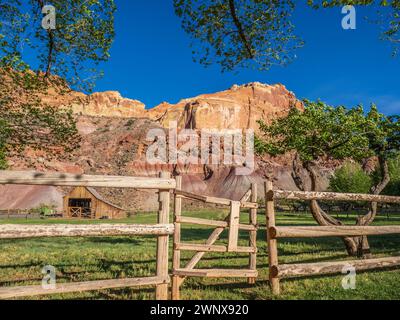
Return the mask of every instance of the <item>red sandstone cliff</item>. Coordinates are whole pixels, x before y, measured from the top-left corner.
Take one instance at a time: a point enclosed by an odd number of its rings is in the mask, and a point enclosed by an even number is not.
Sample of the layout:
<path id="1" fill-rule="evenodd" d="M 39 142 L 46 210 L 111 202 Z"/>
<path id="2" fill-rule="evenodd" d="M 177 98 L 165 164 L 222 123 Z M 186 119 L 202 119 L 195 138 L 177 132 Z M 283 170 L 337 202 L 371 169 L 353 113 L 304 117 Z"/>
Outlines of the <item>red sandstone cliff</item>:
<path id="1" fill-rule="evenodd" d="M 151 165 L 146 160 L 146 150 L 152 142 L 146 140 L 147 131 L 156 128 L 162 129 L 168 126 L 170 121 L 176 121 L 179 128 L 201 129 L 205 128 L 220 129 L 258 129 L 257 120 L 262 119 L 267 122 L 277 117 L 284 116 L 292 108 L 303 108 L 301 102 L 282 85 L 266 85 L 258 83 L 252 83 L 242 86 L 235 86 L 225 91 L 182 100 L 176 105 L 163 103 L 152 109 L 145 109 L 143 104 L 135 100 L 122 98 L 118 92 L 106 92 L 89 95 L 73 92 L 63 95 L 51 90 L 42 98 L 49 104 L 60 106 L 71 105 L 76 116 L 79 131 L 82 137 L 82 146 L 72 154 L 63 154 L 57 160 L 44 153 L 29 150 L 22 156 L 9 159 L 12 169 L 33 169 L 43 171 L 55 171 L 77 173 L 152 176 L 163 170 L 184 175 L 184 188 L 189 191 L 237 199 L 243 195 L 252 182 L 261 183 L 266 178 L 274 178 L 278 186 L 291 189 L 295 188 L 290 175 L 290 156 L 274 159 L 257 159 L 254 173 L 249 176 L 236 176 L 232 167 L 219 165 L 206 168 L 202 165 Z M 105 194 L 118 204 L 130 209 L 153 209 L 155 193 L 140 193 L 130 190 L 104 190 Z"/>

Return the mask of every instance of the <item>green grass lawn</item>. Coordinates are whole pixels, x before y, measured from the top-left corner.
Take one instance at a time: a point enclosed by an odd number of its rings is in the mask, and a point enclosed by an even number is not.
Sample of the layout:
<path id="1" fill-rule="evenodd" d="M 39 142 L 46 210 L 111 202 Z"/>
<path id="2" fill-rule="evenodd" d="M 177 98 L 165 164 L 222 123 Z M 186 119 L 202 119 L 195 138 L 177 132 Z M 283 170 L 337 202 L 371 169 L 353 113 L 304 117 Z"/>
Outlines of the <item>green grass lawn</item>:
<path id="1" fill-rule="evenodd" d="M 155 275 L 156 237 L 90 237 L 88 238 L 54 238 L 7 240 L 0 240 L 0 286 L 40 284 L 42 277 L 41 271 L 44 265 L 51 265 L 57 268 L 57 282 L 83 281 L 127 277 L 140 277 Z M 400 299 L 400 271 L 394 269 L 385 271 L 361 273 L 357 275 L 356 290 L 344 290 L 341 284 L 342 276 L 329 276 L 295 279 L 282 281 L 282 294 L 278 299 Z M 264 230 L 258 233 L 258 268 L 260 275 L 256 285 L 248 285 L 245 279 L 213 279 L 191 278 L 184 283 L 182 290 L 182 299 L 274 299 L 267 283 L 268 265 Z M 280 263 L 332 261 L 348 259 L 342 241 L 336 238 L 325 239 L 281 239 L 278 246 Z M 40 299 L 154 299 L 154 288 L 123 289 L 38 297 Z M 246 268 L 248 263 L 248 255 L 242 254 L 208 253 L 200 263 L 198 268 Z M 57 219 L 22 219 L 0 220 L 0 224 L 7 223 L 35 224 L 56 223 L 156 223 L 156 214 L 140 214 L 132 218 L 116 221 L 76 221 Z M 370 242 L 374 257 L 382 256 L 399 255 L 400 237 L 396 236 L 370 237 Z M 205 241 L 213 229 L 196 226 L 184 226 L 182 232 L 183 241 L 200 243 Z M 277 213 L 277 225 L 314 225 L 314 222 L 308 214 L 293 214 Z M 190 216 L 221 220 L 229 213 L 225 211 L 198 211 L 184 214 Z M 400 216 L 393 216 L 388 220 L 383 216 L 376 219 L 375 225 L 400 224 Z M 246 246 L 248 242 L 248 233 L 240 232 L 240 245 Z M 183 263 L 188 261 L 194 253 L 182 252 Z M 354 222 L 354 216 L 342 217 L 348 223 Z M 227 232 L 225 233 L 217 244 L 226 243 Z M 265 217 L 260 213 L 258 222 L 265 225 Z M 247 222 L 246 212 L 241 217 L 243 222 Z"/>

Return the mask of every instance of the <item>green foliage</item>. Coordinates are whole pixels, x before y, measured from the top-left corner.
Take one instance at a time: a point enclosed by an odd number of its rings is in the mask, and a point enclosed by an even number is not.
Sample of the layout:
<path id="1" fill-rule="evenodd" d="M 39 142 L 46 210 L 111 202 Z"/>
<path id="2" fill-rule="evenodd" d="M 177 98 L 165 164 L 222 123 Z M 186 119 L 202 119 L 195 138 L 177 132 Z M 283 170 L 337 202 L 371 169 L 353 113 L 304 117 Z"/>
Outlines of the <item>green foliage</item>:
<path id="1" fill-rule="evenodd" d="M 323 158 L 343 159 L 347 158 L 360 159 L 370 156 L 369 141 L 364 133 L 366 121 L 361 107 L 350 109 L 341 106 L 336 108 L 325 104 L 321 101 L 315 102 L 304 100 L 305 108 L 304 112 L 294 108 L 291 109 L 287 117 L 276 119 L 269 125 L 262 120 L 259 121 L 260 128 L 263 134 L 262 138 L 257 136 L 255 148 L 257 153 L 262 154 L 267 153 L 275 156 L 287 153 L 287 152 L 296 151 L 303 162 L 313 161 Z"/>
<path id="2" fill-rule="evenodd" d="M 0 128 L 0 135 L 3 142 L 3 152 L 10 154 L 15 152 L 22 153 L 27 146 L 35 150 L 44 150 L 56 153 L 62 149 L 67 152 L 70 152 L 78 146 L 80 139 L 76 126 L 76 123 L 71 111 L 68 109 L 60 109 L 56 107 L 30 102 L 32 103 L 24 103 L 15 108 L 0 104 L 0 120 L 3 124 Z"/>
<path id="3" fill-rule="evenodd" d="M 400 149 L 400 118 L 398 115 L 388 116 L 380 113 L 375 105 L 372 105 L 371 109 L 367 115 L 366 119 L 367 121 L 365 131 L 369 141 L 369 146 L 376 156 L 381 157 L 385 160 L 397 156 L 398 152 Z"/>
<path id="4" fill-rule="evenodd" d="M 41 97 L 46 94 L 49 86 L 62 94 L 69 91 L 69 86 L 76 88 L 89 90 L 93 87 L 96 77 L 101 73 L 96 70 L 99 63 L 109 59 L 109 51 L 114 38 L 114 17 L 115 7 L 114 0 L 55 0 L 50 3 L 56 8 L 56 29 L 45 30 L 42 26 L 42 8 L 46 3 L 42 0 L 20 0 L 14 1 L 0 0 L 0 168 L 7 168 L 7 157 L 15 154 L 21 155 L 27 147 L 34 150 L 38 149 L 47 151 L 48 155 L 59 156 L 61 149 L 68 153 L 78 147 L 80 140 L 72 112 L 67 108 L 60 108 L 43 103 Z M 30 53 L 35 52 L 37 60 L 32 62 L 38 69 L 31 73 L 31 67 L 24 60 L 23 51 L 28 45 Z"/>
<path id="5" fill-rule="evenodd" d="M 48 84 L 42 82 L 39 77 L 28 71 L 21 71 L 17 72 L 0 69 L 0 168 L 3 169 L 7 168 L 7 157 L 15 155 L 23 155 L 27 147 L 33 150 L 45 150 L 49 156 L 58 157 L 61 155 L 61 151 L 70 152 L 78 147 L 80 142 L 80 137 L 76 126 L 76 122 L 71 110 L 67 107 L 63 108 L 46 104 L 41 101 L 41 95 L 44 94 Z"/>
<path id="6" fill-rule="evenodd" d="M 390 177 L 390 181 L 382 193 L 386 195 L 399 196 L 400 196 L 400 155 L 398 155 L 388 160 L 389 173 Z M 380 180 L 381 176 L 379 165 L 373 173 L 373 178 L 376 183 Z"/>
<path id="7" fill-rule="evenodd" d="M 46 3 L 42 0 L 34 0 L 14 1 L 11 5 L 9 0 L 0 0 L 0 23 L 1 27 L 0 36 L 0 57 L 1 67 L 9 67 L 15 70 L 20 70 L 28 67 L 23 61 L 24 46 L 28 46 L 37 53 L 35 64 L 48 80 L 51 74 L 55 74 L 67 80 L 70 85 L 76 88 L 90 90 L 93 86 L 96 79 L 102 72 L 96 70 L 99 63 L 109 59 L 109 51 L 115 35 L 114 30 L 114 13 L 116 8 L 113 0 L 54 0 L 50 3 L 56 8 L 56 29 L 45 30 L 42 26 L 42 8 Z"/>
<path id="8" fill-rule="evenodd" d="M 295 34 L 295 30 L 292 20 L 292 14 L 296 7 L 296 1 L 288 0 L 229 0 L 225 1 L 213 0 L 174 0 L 174 5 L 177 16 L 181 18 L 183 28 L 193 39 L 193 53 L 194 59 L 204 65 L 215 63 L 219 64 L 223 71 L 232 70 L 238 67 L 256 66 L 261 70 L 267 70 L 273 65 L 285 65 L 291 62 L 296 56 L 295 51 L 305 43 Z M 307 5 L 315 9 L 326 8 L 338 6 L 352 5 L 365 6 L 375 4 L 382 10 L 378 11 L 379 20 L 375 19 L 381 26 L 383 39 L 392 42 L 396 54 L 400 40 L 400 4 L 399 0 L 385 1 L 363 0 L 334 0 L 330 1 L 322 0 L 308 0 Z"/>
<path id="9" fill-rule="evenodd" d="M 7 156 L 5 150 L 1 149 L 0 149 L 0 170 L 4 170 L 8 168 L 7 160 Z"/>
<path id="10" fill-rule="evenodd" d="M 39 215 L 45 216 L 49 216 L 54 214 L 56 210 L 56 205 L 52 204 L 48 204 L 41 203 L 39 206 L 31 210 L 31 212 L 41 214 Z"/>
<path id="11" fill-rule="evenodd" d="M 238 67 L 256 66 L 261 70 L 268 70 L 273 64 L 285 65 L 295 58 L 294 50 L 304 44 L 293 33 L 294 28 L 290 20 L 294 5 L 294 0 L 274 0 L 270 1 L 248 0 L 239 1 L 235 0 L 224 1 L 214 0 L 174 0 L 175 13 L 181 18 L 183 28 L 193 39 L 194 53 L 194 59 L 204 65 L 209 65 L 215 62 L 221 65 L 223 71 L 228 71 Z"/>
<path id="12" fill-rule="evenodd" d="M 358 163 L 346 162 L 343 166 L 336 170 L 333 176 L 331 177 L 329 189 L 334 192 L 343 193 L 369 193 L 372 186 L 372 177 L 363 171 L 362 167 Z"/>

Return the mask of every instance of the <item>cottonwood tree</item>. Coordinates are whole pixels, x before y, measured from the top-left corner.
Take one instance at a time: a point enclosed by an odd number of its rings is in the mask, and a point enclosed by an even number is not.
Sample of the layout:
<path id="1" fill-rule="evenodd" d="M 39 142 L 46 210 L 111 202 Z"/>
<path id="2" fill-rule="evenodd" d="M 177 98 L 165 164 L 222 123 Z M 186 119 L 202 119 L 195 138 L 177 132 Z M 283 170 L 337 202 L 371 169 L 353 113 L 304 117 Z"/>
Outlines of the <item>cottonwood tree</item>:
<path id="1" fill-rule="evenodd" d="M 320 102 L 305 101 L 305 112 L 292 108 L 287 117 L 274 120 L 269 125 L 262 121 L 259 122 L 262 136 L 258 137 L 256 143 L 256 149 L 259 154 L 267 153 L 273 156 L 281 155 L 290 152 L 295 152 L 296 156 L 293 162 L 292 176 L 295 183 L 300 190 L 307 190 L 316 191 L 320 190 L 321 177 L 318 168 L 319 161 L 329 159 L 352 159 L 357 161 L 374 156 L 378 157 L 380 165 L 380 179 L 371 189 L 371 194 L 380 194 L 390 180 L 387 171 L 387 160 L 399 147 L 399 126 L 398 117 L 386 117 L 377 112 L 376 107 L 372 107 L 370 112 L 365 117 L 364 110 L 360 107 L 349 110 L 342 106 L 336 108 Z M 344 240 L 349 256 L 363 256 L 368 255 L 369 246 L 366 237 L 345 237 Z M 310 209 L 313 217 L 319 225 L 325 226 L 334 225 L 342 225 L 342 222 L 323 211 L 318 202 L 314 200 L 310 202 Z M 356 225 L 369 225 L 375 218 L 377 211 L 377 204 L 373 203 L 368 213 L 357 220 Z M 302 174 L 303 170 L 307 173 L 309 184 Z"/>
<path id="2" fill-rule="evenodd" d="M 299 1 L 284 0 L 174 0 L 174 5 L 177 16 L 181 18 L 183 28 L 193 39 L 193 52 L 194 60 L 206 65 L 215 63 L 220 65 L 223 71 L 229 71 L 237 68 L 253 66 L 261 70 L 267 70 L 274 65 L 285 65 L 293 61 L 296 56 L 296 49 L 303 46 L 304 42 L 295 32 L 295 28 L 292 21 L 292 15 Z M 370 19 L 381 24 L 383 30 L 382 38 L 391 42 L 394 46 L 396 54 L 397 46 L 400 42 L 400 2 L 396 0 L 389 1 L 359 0 L 334 0 L 330 1 L 322 0 L 308 0 L 306 5 L 317 10 L 330 7 L 350 5 L 369 6 L 374 4 L 381 9 L 378 15 L 379 19 Z"/>
<path id="3" fill-rule="evenodd" d="M 55 28 L 43 28 L 42 20 L 47 12 L 42 13 L 43 6 L 48 3 L 43 0 L 0 0 L 0 168 L 7 167 L 6 157 L 15 153 L 21 154 L 26 147 L 59 153 L 60 148 L 68 152 L 78 146 L 79 142 L 75 120 L 70 110 L 62 109 L 43 103 L 41 97 L 46 94 L 49 87 L 61 94 L 68 92 L 70 88 L 90 90 L 99 74 L 97 65 L 109 58 L 109 52 L 114 36 L 114 19 L 115 5 L 113 0 L 55 0 L 51 2 L 56 14 Z M 31 64 L 26 63 L 25 54 L 28 50 Z"/>
<path id="4" fill-rule="evenodd" d="M 294 8 L 294 1 L 288 0 L 273 0 L 269 1 L 249 0 L 174 0 L 175 13 L 181 18 L 183 28 L 193 39 L 193 51 L 194 59 L 204 65 L 209 65 L 215 62 L 221 65 L 223 71 L 233 70 L 237 67 L 245 67 L 254 66 L 262 70 L 268 70 L 273 64 L 284 65 L 295 59 L 295 49 L 302 46 L 303 42 L 293 33 L 294 27 L 290 20 L 291 15 Z"/>

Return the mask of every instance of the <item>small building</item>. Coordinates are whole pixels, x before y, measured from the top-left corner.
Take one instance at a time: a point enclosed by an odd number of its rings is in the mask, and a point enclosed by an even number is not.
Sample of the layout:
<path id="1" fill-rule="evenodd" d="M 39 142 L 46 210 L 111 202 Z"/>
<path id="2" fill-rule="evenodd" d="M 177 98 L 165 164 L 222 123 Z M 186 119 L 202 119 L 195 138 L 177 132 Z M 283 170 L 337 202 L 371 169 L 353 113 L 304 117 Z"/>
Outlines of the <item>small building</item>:
<path id="1" fill-rule="evenodd" d="M 120 219 L 126 217 L 126 213 L 124 209 L 113 204 L 105 199 L 94 189 L 90 187 L 76 187 L 68 194 L 63 199 L 63 218 L 76 218 L 99 219 Z"/>

